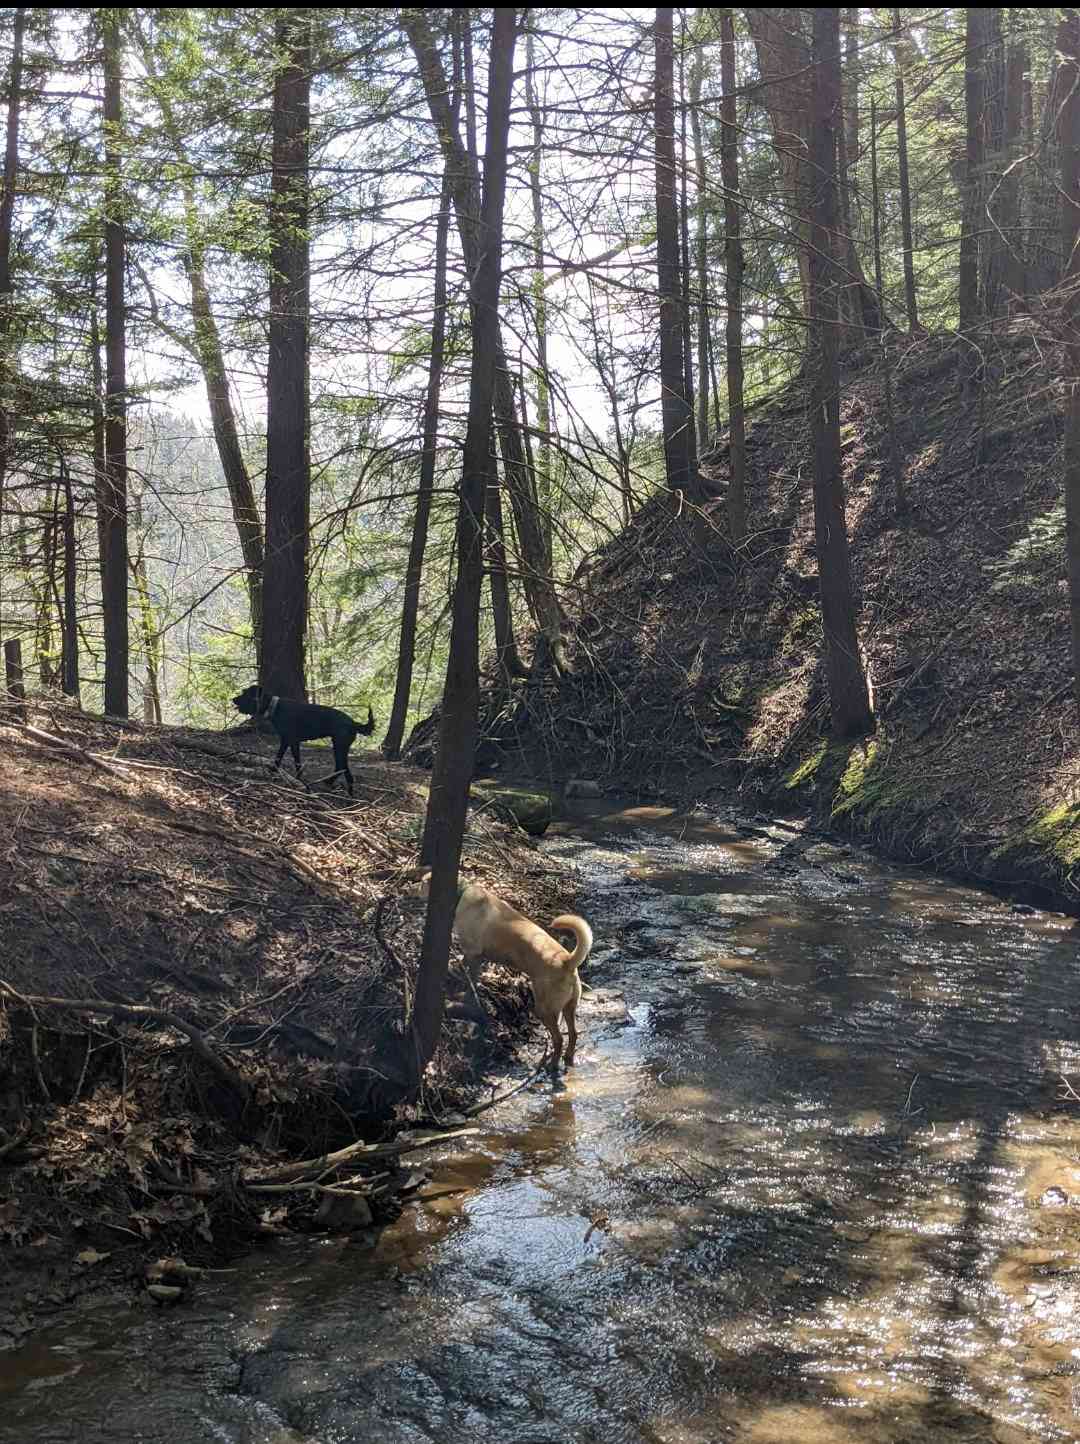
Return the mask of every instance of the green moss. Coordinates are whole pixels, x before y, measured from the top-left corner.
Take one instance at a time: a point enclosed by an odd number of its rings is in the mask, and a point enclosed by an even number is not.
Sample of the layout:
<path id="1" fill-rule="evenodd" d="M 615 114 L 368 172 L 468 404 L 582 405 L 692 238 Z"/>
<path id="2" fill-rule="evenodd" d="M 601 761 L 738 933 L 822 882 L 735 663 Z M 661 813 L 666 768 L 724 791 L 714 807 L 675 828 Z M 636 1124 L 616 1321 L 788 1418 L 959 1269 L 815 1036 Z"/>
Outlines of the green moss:
<path id="1" fill-rule="evenodd" d="M 831 814 L 835 818 L 858 813 L 863 822 L 869 823 L 881 818 L 885 814 L 925 814 L 932 805 L 928 797 L 928 781 L 925 773 L 916 767 L 910 772 L 900 772 L 897 768 L 889 766 L 889 748 L 880 733 L 873 741 L 851 746 L 838 777 Z"/>
<path id="2" fill-rule="evenodd" d="M 879 743 L 876 739 L 863 746 L 856 746 L 852 748 L 846 765 L 839 779 L 838 790 L 843 800 L 855 798 L 865 785 L 867 777 L 878 754 Z"/>
<path id="3" fill-rule="evenodd" d="M 991 856 L 998 857 L 1025 847 L 1035 847 L 1051 855 L 1059 865 L 1069 868 L 1080 863 L 1080 803 L 1061 803 L 1035 818 L 1030 824 L 994 850 Z"/>
<path id="4" fill-rule="evenodd" d="M 816 749 L 791 771 L 784 779 L 783 786 L 788 790 L 796 789 L 808 783 L 812 780 L 826 756 L 828 751 L 828 744 L 823 740 Z"/>

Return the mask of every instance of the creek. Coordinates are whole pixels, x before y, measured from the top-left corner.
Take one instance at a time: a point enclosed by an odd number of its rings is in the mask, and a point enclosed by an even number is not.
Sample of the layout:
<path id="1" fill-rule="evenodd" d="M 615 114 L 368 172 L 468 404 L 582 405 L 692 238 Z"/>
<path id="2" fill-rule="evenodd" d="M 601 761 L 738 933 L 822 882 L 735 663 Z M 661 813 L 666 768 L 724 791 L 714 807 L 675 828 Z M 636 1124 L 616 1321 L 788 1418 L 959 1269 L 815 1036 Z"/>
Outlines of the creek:
<path id="1" fill-rule="evenodd" d="M 481 1132 L 423 1157 L 431 1179 L 398 1221 L 373 1236 L 292 1241 L 207 1280 L 178 1308 L 91 1307 L 0 1359 L 0 1438 L 23 1441 L 427 1444 L 712 1444 L 716 1441 L 1024 1441 L 1080 1438 L 1080 977 L 1076 925 L 805 834 L 796 823 L 696 817 L 595 803 L 549 830 L 541 851 L 569 873 L 598 942 L 586 966 L 578 1067 L 555 1084 L 543 1077 L 480 1118 Z"/>

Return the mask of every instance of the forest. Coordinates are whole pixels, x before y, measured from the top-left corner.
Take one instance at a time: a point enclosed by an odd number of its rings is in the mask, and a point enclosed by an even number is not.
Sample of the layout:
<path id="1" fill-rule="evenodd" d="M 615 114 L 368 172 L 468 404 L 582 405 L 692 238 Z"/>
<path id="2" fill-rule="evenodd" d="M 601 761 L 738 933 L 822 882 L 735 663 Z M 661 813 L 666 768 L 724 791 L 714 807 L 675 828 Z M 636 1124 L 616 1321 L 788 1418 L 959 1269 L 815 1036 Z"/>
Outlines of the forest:
<path id="1" fill-rule="evenodd" d="M 1016 1162 L 993 1085 L 1046 1123 L 1045 1158 L 1069 1209 L 1080 1199 L 1072 919 L 1080 912 L 1080 9 L 1004 8 L 0 8 L 0 1345 L 16 1349 L 59 1308 L 132 1285 L 165 1316 L 204 1274 L 272 1235 L 393 1230 L 439 1176 L 415 1160 L 492 1148 L 504 1115 L 596 1102 L 617 1029 L 637 1027 L 635 967 L 662 1020 L 702 947 L 737 990 L 775 984 L 747 958 L 772 948 L 813 1007 L 822 1000 L 798 969 L 843 952 L 845 989 L 896 915 L 909 930 L 874 966 L 933 968 L 895 1015 L 912 1023 L 895 1065 L 911 1087 L 882 1143 L 920 1178 L 919 1079 L 942 1079 L 937 1118 L 994 1137 Z M 471 890 L 541 919 L 583 911 L 594 957 L 584 967 L 584 1071 L 544 1015 L 543 984 L 525 968 L 458 968 Z M 1025 1019 L 1023 1060 L 976 1098 L 903 1010 L 919 994 L 934 1028 L 948 989 L 973 1036 Z M 717 1208 L 721 1153 L 642 1156 L 650 1182 L 587 1207 L 586 1239 L 693 1177 Z M 1066 1439 L 1074 1407 L 1054 1385 L 1009 1413 L 1005 1374 L 955 1387 L 979 1421 Z M 679 1414 L 627 1440 L 812 1437 L 788 1416 L 716 1434 Z M 663 925 L 611 899 L 650 880 L 675 911 Z M 873 1105 L 837 1090 L 826 1134 L 844 1138 Z M 1048 1335 L 1025 1339 L 1026 1369 L 1055 1367 Z M 520 1419 L 490 1412 L 478 1439 L 518 1437 Z M 299 1431 L 333 1425 L 292 1402 L 280 1415 Z M 793 1253 L 775 1288 L 802 1287 L 813 1270 Z M 443 1379 L 442 1431 L 470 1428 Z M 1059 1260 L 1073 1257 L 1042 1223 L 1028 1236 Z M 910 1425 L 960 1427 L 909 1399 Z M 768 1046 L 790 1046 L 779 993 Z M 957 1162 L 961 1191 L 994 1160 Z M 841 1043 L 821 1031 L 806 1076 Z M 853 1028 L 878 1004 L 845 994 Z"/>

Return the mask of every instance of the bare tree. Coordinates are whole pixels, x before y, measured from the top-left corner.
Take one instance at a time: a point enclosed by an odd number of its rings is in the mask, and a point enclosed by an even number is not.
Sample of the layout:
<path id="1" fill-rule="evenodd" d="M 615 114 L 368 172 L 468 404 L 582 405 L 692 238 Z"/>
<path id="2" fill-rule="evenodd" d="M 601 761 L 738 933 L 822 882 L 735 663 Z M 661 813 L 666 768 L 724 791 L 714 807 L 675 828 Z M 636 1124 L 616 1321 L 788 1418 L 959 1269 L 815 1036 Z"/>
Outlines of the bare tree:
<path id="1" fill-rule="evenodd" d="M 414 1055 L 409 1061 L 411 1074 L 418 1080 L 435 1050 L 441 1028 L 452 923 L 458 897 L 458 869 L 475 757 L 479 687 L 479 616 L 483 569 L 484 506 L 488 480 L 493 400 L 500 347 L 498 312 L 502 259 L 502 223 L 505 193 L 516 24 L 516 10 L 499 6 L 493 11 L 482 203 L 475 220 L 479 262 L 471 277 L 472 359 L 468 416 L 457 525 L 457 575 L 454 594 L 451 638 L 438 748 L 433 774 L 425 830 L 424 855 L 432 864 L 432 880 L 410 1029 Z"/>
<path id="2" fill-rule="evenodd" d="M 279 11 L 275 27 L 276 48 L 283 59 L 275 77 L 273 103 L 272 247 L 271 251 L 269 348 L 267 381 L 266 550 L 263 593 L 264 627 L 260 680 L 265 690 L 288 697 L 305 698 L 305 632 L 307 620 L 307 563 L 310 502 L 309 403 L 309 286 L 308 189 L 312 12 L 299 8 Z"/>
<path id="3" fill-rule="evenodd" d="M 837 330 L 840 319 L 840 279 L 830 241 L 839 220 L 836 187 L 836 126 L 842 123 L 840 72 L 839 8 L 814 9 L 811 157 L 816 191 L 811 209 L 809 264 L 813 353 L 811 407 L 815 465 L 814 476 L 815 529 L 832 730 L 839 737 L 855 737 L 873 730 L 874 723 L 857 638 L 845 514 L 841 461 Z"/>

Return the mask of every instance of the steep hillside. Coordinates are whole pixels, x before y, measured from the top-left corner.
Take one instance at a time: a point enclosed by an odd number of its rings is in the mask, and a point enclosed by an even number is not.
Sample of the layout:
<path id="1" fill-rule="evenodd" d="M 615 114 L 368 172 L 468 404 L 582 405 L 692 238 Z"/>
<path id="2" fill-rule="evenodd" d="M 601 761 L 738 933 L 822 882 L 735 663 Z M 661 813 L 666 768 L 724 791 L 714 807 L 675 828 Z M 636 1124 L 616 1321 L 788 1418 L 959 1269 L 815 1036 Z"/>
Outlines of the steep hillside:
<path id="1" fill-rule="evenodd" d="M 522 696 L 511 723 L 495 729 L 512 763 L 567 777 L 588 771 L 639 788 L 703 799 L 714 787 L 737 785 L 748 796 L 812 805 L 836 825 L 871 835 L 895 855 L 919 859 L 978 878 L 1040 886 L 1070 904 L 1080 897 L 1080 770 L 1071 686 L 1061 504 L 1061 400 L 1056 357 L 1037 336 L 1017 329 L 995 341 L 974 378 L 965 379 L 956 337 L 893 338 L 897 429 L 909 510 L 898 518 L 890 473 L 880 351 L 853 358 L 844 376 L 841 413 L 848 524 L 863 639 L 879 723 L 878 735 L 863 745 L 831 745 L 823 680 L 813 527 L 811 435 L 802 386 L 775 397 L 748 418 L 749 542 L 738 556 L 727 545 L 723 499 L 708 504 L 697 526 L 676 501 L 658 496 L 638 513 L 632 526 L 578 571 L 572 618 L 575 675 Z M 706 468 L 721 494 L 727 477 L 723 445 Z"/>
<path id="2" fill-rule="evenodd" d="M 411 1173 L 396 1166 L 394 1144 L 349 1163 L 367 1176 L 335 1179 L 334 1168 L 294 1166 L 393 1128 L 378 1066 L 382 1039 L 401 1028 L 415 980 L 422 906 L 405 900 L 404 871 L 414 865 L 424 798 L 421 776 L 354 749 L 355 801 L 267 772 L 273 744 L 260 738 L 103 722 L 58 704 L 31 708 L 29 729 L 0 713 L 0 829 L 5 851 L 0 887 L 0 1347 L 21 1335 L 44 1307 L 57 1306 L 91 1282 L 125 1280 L 144 1257 L 182 1255 L 188 1264 L 212 1262 L 260 1234 L 321 1221 L 335 1182 L 363 1196 L 352 1205 L 385 1218 Z M 508 976 L 483 982 L 493 1023 L 483 1034 L 466 1018 L 451 1016 L 412 1119 L 440 1118 L 469 1102 L 494 1056 L 505 1060 L 528 1025 L 526 985 Z M 467 870 L 536 912 L 556 911 L 538 859 L 521 833 L 474 815 L 463 855 Z M 311 774 L 320 770 L 313 745 L 304 749 Z"/>

